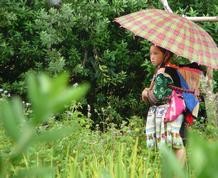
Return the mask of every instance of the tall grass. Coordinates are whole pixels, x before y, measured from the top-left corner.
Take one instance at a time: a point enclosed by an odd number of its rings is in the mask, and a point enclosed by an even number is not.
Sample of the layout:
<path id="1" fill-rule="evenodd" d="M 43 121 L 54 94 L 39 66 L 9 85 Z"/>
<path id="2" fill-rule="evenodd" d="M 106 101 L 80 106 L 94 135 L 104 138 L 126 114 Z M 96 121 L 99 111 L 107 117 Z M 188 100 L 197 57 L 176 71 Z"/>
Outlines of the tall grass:
<path id="1" fill-rule="evenodd" d="M 61 115 L 62 117 L 61 121 L 57 121 L 52 117 L 48 117 L 64 108 L 64 103 L 70 103 L 69 96 L 75 99 L 74 94 L 81 93 L 82 89 L 84 94 L 87 88 L 67 88 L 60 86 L 59 91 L 57 86 L 67 81 L 65 77 L 63 77 L 52 80 L 46 77 L 42 77 L 40 81 L 44 83 L 46 87 L 37 88 L 37 84 L 35 79 L 30 79 L 31 96 L 35 103 L 32 108 L 35 112 L 30 119 L 23 112 L 20 100 L 7 100 L 3 99 L 0 103 L 0 117 L 1 121 L 0 126 L 0 177 L 23 177 L 68 178 L 157 178 L 162 177 L 162 173 L 170 178 L 177 176 L 181 178 L 191 177 L 203 178 L 207 177 L 216 178 L 218 174 L 217 167 L 218 142 L 216 141 L 217 137 L 210 136 L 217 132 L 217 128 L 213 128 L 214 133 L 202 131 L 191 136 L 188 146 L 188 161 L 187 163 L 189 170 L 182 169 L 177 162 L 173 153 L 166 148 L 162 150 L 163 157 L 158 152 L 146 149 L 143 121 L 138 117 L 133 117 L 128 125 L 124 123 L 118 130 L 114 125 L 107 126 L 108 130 L 105 132 L 90 130 L 90 120 L 83 115 L 73 107 L 71 107 Z M 163 171 L 161 165 L 166 165 Z M 36 146 L 35 142 L 41 142 Z M 202 136 L 207 137 L 202 140 Z M 44 103 L 40 103 L 41 99 Z M 18 126 L 15 122 L 19 122 Z M 44 106 L 42 111 L 42 104 Z M 30 130 L 32 132 L 25 132 Z"/>
<path id="2" fill-rule="evenodd" d="M 135 128 L 129 128 L 128 132 L 123 135 L 122 130 L 118 130 L 113 128 L 107 132 L 103 133 L 99 131 L 91 131 L 84 127 L 78 125 L 77 130 L 75 130 L 73 134 L 57 142 L 48 143 L 36 146 L 28 150 L 27 154 L 23 155 L 21 160 L 10 172 L 11 175 L 16 175 L 18 170 L 34 167 L 35 168 L 49 167 L 55 169 L 53 177 L 68 178 L 103 178 L 101 177 L 110 178 L 133 178 L 156 177 L 160 177 L 160 162 L 159 155 L 155 152 L 146 151 L 144 137 L 141 130 L 134 131 Z M 51 129 L 55 129 L 57 127 L 62 127 L 65 125 L 70 125 L 75 124 L 76 120 L 65 120 L 65 121 L 53 124 Z M 138 117 L 138 122 L 143 122 Z M 122 128 L 125 130 L 128 128 Z"/>
<path id="3" fill-rule="evenodd" d="M 205 134 L 210 132 L 199 131 L 191 137 L 187 147 L 188 153 L 188 161 L 185 169 L 181 169 L 181 168 L 176 161 L 173 153 L 167 149 L 162 152 L 164 155 L 162 163 L 160 153 L 156 151 L 147 150 L 145 146 L 145 140 L 143 130 L 143 124 L 142 119 L 138 118 L 133 119 L 129 125 L 134 125 L 134 127 L 126 126 L 120 129 L 112 127 L 106 132 L 93 131 L 80 124 L 81 118 L 71 116 L 63 119 L 61 122 L 52 120 L 48 123 L 49 126 L 42 127 L 41 130 L 51 130 L 71 125 L 76 125 L 76 128 L 72 134 L 59 140 L 31 147 L 26 154 L 23 154 L 22 159 L 10 169 L 10 175 L 15 175 L 23 169 L 39 169 L 42 171 L 44 170 L 40 168 L 46 167 L 54 170 L 52 174 L 48 174 L 46 177 L 69 178 L 153 178 L 158 178 L 162 177 L 161 165 L 165 165 L 166 175 L 170 178 L 176 175 L 182 178 L 190 177 L 195 178 L 208 177 L 215 178 L 218 173 L 216 169 L 217 161 L 216 156 L 218 152 L 218 145 L 216 141 L 213 141 L 217 138 Z M 2 151 L 7 148 L 12 144 L 6 139 L 6 137 L 1 130 L 1 139 L 0 143 Z M 199 138 L 199 135 L 206 138 Z M 206 141 L 207 138 L 211 138 L 210 139 Z M 87 118 L 87 123 L 89 122 Z"/>

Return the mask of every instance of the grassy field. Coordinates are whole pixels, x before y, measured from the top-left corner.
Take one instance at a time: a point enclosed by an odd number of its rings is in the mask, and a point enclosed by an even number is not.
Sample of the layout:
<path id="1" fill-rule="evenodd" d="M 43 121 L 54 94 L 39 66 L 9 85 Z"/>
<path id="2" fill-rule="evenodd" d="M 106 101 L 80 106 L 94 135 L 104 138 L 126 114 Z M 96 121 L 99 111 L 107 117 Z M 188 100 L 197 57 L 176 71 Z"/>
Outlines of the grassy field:
<path id="1" fill-rule="evenodd" d="M 133 178 L 138 177 L 160 177 L 160 159 L 158 154 L 153 151 L 147 151 L 145 147 L 145 140 L 143 132 L 143 127 L 139 127 L 143 123 L 141 119 L 137 118 L 138 119 L 133 119 L 132 126 L 124 126 L 119 130 L 113 127 L 110 128 L 107 132 L 93 131 L 83 126 L 78 123 L 79 120 L 66 120 L 61 122 L 57 121 L 51 121 L 47 125 L 40 128 L 39 130 L 49 129 L 53 129 L 70 125 L 76 125 L 75 129 L 72 134 L 59 140 L 48 143 L 44 143 L 33 146 L 25 153 L 19 161 L 15 163 L 11 163 L 10 169 L 9 171 L 10 175 L 16 175 L 16 173 L 25 168 L 39 168 L 43 167 L 52 168 L 53 173 L 50 173 L 49 176 L 54 177 L 73 177 L 77 178 L 90 177 L 112 177 L 116 178 L 127 177 Z M 1 128 L 0 140 L 1 152 L 7 152 L 12 144 L 4 134 L 4 132 Z"/>
<path id="2" fill-rule="evenodd" d="M 107 129 L 103 131 L 97 129 L 91 129 L 92 125 L 92 121 L 77 110 L 78 104 L 73 103 L 86 93 L 88 86 L 84 85 L 77 87 L 67 87 L 67 79 L 64 74 L 54 79 L 50 79 L 44 75 L 40 75 L 38 79 L 32 75 L 28 78 L 28 90 L 30 99 L 32 104 L 30 108 L 23 109 L 23 103 L 19 98 L 0 99 L 0 177 L 5 178 L 13 177 L 20 178 L 33 178 L 37 177 L 42 178 L 115 178 L 157 178 L 162 177 L 171 178 L 175 177 L 184 178 L 188 177 L 193 178 L 218 178 L 218 173 L 217 166 L 218 144 L 217 140 L 218 136 L 218 129 L 209 125 L 202 125 L 197 122 L 188 130 L 192 130 L 189 135 L 187 149 L 187 163 L 184 169 L 181 167 L 172 152 L 169 148 L 163 147 L 160 151 L 152 150 L 148 150 L 146 147 L 144 129 L 144 119 L 137 116 L 130 118 L 128 125 L 125 121 L 118 127 L 113 124 L 107 125 Z M 66 108 L 66 105 L 71 103 L 70 107 Z M 44 84 L 40 86 L 38 82 Z"/>
<path id="3" fill-rule="evenodd" d="M 128 126 L 124 126 L 119 130 L 113 127 L 110 128 L 107 132 L 93 131 L 86 127 L 89 123 L 81 125 L 78 118 L 75 121 L 73 118 L 62 121 L 51 121 L 44 126 L 41 126 L 38 130 L 38 132 L 45 129 L 54 129 L 71 125 L 76 125 L 75 130 L 68 136 L 58 140 L 47 143 L 43 143 L 32 146 L 25 154 L 22 154 L 20 161 L 7 163 L 6 166 L 10 165 L 7 175 L 9 177 L 13 175 L 22 175 L 22 169 L 28 169 L 31 174 L 25 173 L 26 177 L 40 175 L 39 177 L 58 177 L 63 178 L 67 177 L 72 178 L 144 178 L 148 177 L 157 178 L 161 177 L 161 170 L 160 165 L 161 162 L 159 152 L 147 150 L 145 146 L 145 139 L 143 131 L 143 123 L 142 119 L 136 117 Z M 0 144 L 1 152 L 7 154 L 8 151 L 13 144 L 4 134 L 4 130 L 1 129 L 0 136 Z M 198 150 L 198 164 L 200 164 L 202 160 L 206 162 L 204 155 L 206 150 Z M 188 177 L 194 177 L 192 171 L 189 171 Z M 34 174 L 34 170 L 40 169 L 41 173 Z"/>

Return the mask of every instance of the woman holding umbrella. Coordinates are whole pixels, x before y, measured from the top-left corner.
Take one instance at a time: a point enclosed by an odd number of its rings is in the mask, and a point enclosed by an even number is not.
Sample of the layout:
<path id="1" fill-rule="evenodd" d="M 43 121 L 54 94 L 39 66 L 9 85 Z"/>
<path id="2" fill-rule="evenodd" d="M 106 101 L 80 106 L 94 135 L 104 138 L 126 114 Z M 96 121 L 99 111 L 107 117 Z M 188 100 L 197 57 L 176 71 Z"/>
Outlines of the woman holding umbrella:
<path id="1" fill-rule="evenodd" d="M 142 93 L 142 100 L 148 102 L 151 106 L 149 109 L 148 115 L 146 121 L 146 142 L 148 148 L 153 148 L 160 147 L 161 145 L 166 143 L 174 149 L 176 156 L 180 162 L 184 165 L 185 161 L 186 155 L 184 139 L 184 128 L 183 124 L 184 122 L 184 118 L 183 109 L 179 111 L 177 109 L 177 116 L 173 121 L 169 122 L 165 122 L 166 113 L 169 107 L 169 97 L 172 93 L 172 89 L 168 85 L 173 85 L 179 87 L 180 82 L 175 68 L 171 67 L 170 60 L 173 54 L 173 53 L 165 49 L 160 47 L 153 44 L 150 48 L 150 58 L 151 62 L 156 68 L 156 72 L 153 78 L 149 88 L 145 88 Z"/>
<path id="2" fill-rule="evenodd" d="M 208 33 L 198 25 L 185 18 L 178 15 L 157 9 L 147 9 L 132 13 L 116 18 L 115 21 L 125 28 L 137 35 L 157 45 L 152 45 L 150 51 L 151 55 L 150 60 L 157 68 L 155 75 L 150 87 L 145 89 L 142 93 L 142 99 L 149 102 L 153 105 L 150 109 L 148 115 L 148 119 L 146 128 L 147 136 L 147 144 L 149 147 L 158 146 L 162 143 L 167 140 L 171 143 L 175 151 L 177 157 L 183 164 L 185 161 L 185 155 L 184 138 L 182 133 L 183 129 L 184 118 L 183 114 L 178 115 L 175 120 L 170 123 L 172 124 L 163 124 L 163 120 L 157 118 L 162 116 L 166 110 L 163 105 L 167 103 L 166 98 L 171 95 L 172 90 L 166 86 L 170 84 L 176 85 L 180 83 L 181 87 L 187 89 L 186 82 L 179 80 L 183 78 L 178 76 L 173 68 L 169 68 L 169 61 L 172 55 L 171 51 L 178 56 L 181 56 L 193 62 L 210 67 L 214 69 L 218 69 L 218 49 L 216 44 Z M 196 105 L 195 99 L 191 99 L 193 101 L 185 103 L 186 107 L 188 106 L 191 112 L 195 111 L 195 107 L 191 107 Z M 165 128 L 172 132 L 172 137 L 168 136 L 169 134 L 163 129 L 164 125 L 169 125 Z M 183 98 L 189 100 L 189 93 L 184 92 Z M 176 107 L 177 111 L 181 112 L 182 108 Z M 152 112 L 156 112 L 156 116 Z M 157 130 L 159 135 L 157 137 Z M 179 97 L 177 97 L 177 98 L 179 102 Z"/>

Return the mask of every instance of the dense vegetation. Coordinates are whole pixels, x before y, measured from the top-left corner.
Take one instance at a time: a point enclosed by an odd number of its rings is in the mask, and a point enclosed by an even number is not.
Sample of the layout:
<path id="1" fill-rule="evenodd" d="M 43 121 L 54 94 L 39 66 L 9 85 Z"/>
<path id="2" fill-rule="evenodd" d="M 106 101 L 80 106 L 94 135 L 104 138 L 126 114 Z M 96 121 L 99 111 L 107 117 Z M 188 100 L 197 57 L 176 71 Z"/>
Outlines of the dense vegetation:
<path id="1" fill-rule="evenodd" d="M 34 0 L 0 0 L 0 7 L 0 118 L 0 177 L 38 177 L 93 177 L 116 178 L 129 177 L 133 178 L 140 177 L 161 177 L 160 156 L 155 152 L 151 152 L 145 149 L 144 126 L 144 117 L 148 107 L 140 101 L 140 97 L 143 87 L 148 86 L 153 70 L 148 59 L 149 43 L 144 40 L 121 28 L 114 22 L 114 18 L 132 12 L 151 7 L 163 8 L 159 1 L 147 0 L 62 0 L 61 5 L 53 6 L 46 1 Z M 194 135 L 191 139 L 194 147 L 190 147 L 190 161 L 187 165 L 189 177 L 216 177 L 217 173 L 216 169 L 217 161 L 214 156 L 217 152 L 217 129 L 197 123 L 195 124 L 198 135 L 204 135 L 208 141 L 202 140 Z M 207 1 L 197 0 L 168 0 L 171 7 L 175 12 L 189 16 L 218 15 L 218 2 L 214 0 Z M 181 177 L 185 177 L 184 173 L 178 165 L 174 163 L 172 155 L 166 149 L 165 152 L 167 165 L 171 165 L 166 173 L 167 177 L 173 177 L 172 172 L 180 173 Z M 212 37 L 218 44 L 218 24 L 210 22 L 199 23 Z M 91 85 L 87 93 L 79 102 L 74 102 L 86 92 L 87 88 L 79 84 L 86 81 Z M 218 92 L 218 72 L 214 71 L 214 91 Z M 41 75 L 36 79 L 33 74 L 41 74 L 42 70 L 47 75 Z M 66 72 L 70 75 L 68 79 L 65 74 L 58 75 Z M 10 99 L 18 95 L 21 99 Z M 42 143 L 36 146 L 32 143 Z M 199 118 L 206 116 L 202 113 Z M 194 144 L 193 140 L 200 140 Z M 71 87 L 67 88 L 67 82 Z"/>
<path id="2" fill-rule="evenodd" d="M 148 85 L 152 73 L 152 69 L 148 61 L 148 42 L 133 35 L 120 27 L 112 20 L 116 17 L 145 8 L 155 7 L 162 8 L 162 5 L 157 1 L 133 0 L 114 0 L 110 1 L 104 0 L 94 1 L 81 0 L 77 1 L 63 0 L 61 5 L 56 7 L 52 7 L 45 1 L 29 1 L 1 0 L 0 13 L 0 76 L 1 88 L 8 91 L 13 95 L 17 94 L 26 99 L 26 90 L 24 78 L 31 71 L 46 71 L 50 76 L 54 76 L 64 71 L 68 71 L 70 74 L 69 84 L 74 84 L 85 80 L 91 82 L 91 89 L 86 100 L 83 101 L 83 114 L 87 113 L 87 105 L 89 105 L 92 119 L 103 127 L 102 122 L 120 124 L 122 120 L 126 120 L 134 115 L 144 116 L 146 112 L 146 106 L 140 100 L 140 95 L 144 86 Z M 186 1 L 175 1 L 168 1 L 175 12 L 192 16 L 217 15 L 217 1 L 202 1 L 198 0 Z M 201 26 L 210 33 L 216 42 L 218 41 L 218 23 L 204 22 Z M 215 88 L 217 91 L 218 85 L 216 80 Z M 217 80 L 217 73 L 214 74 Z"/>
<path id="3" fill-rule="evenodd" d="M 0 127 L 5 129 L 0 129 L 0 177 L 15 177 L 19 178 L 30 177 L 52 177 L 87 178 L 91 177 L 96 178 L 130 178 L 161 177 L 172 178 L 178 175 L 180 178 L 193 177 L 207 177 L 216 178 L 217 174 L 217 161 L 216 157 L 218 149 L 217 136 L 217 128 L 206 127 L 204 131 L 198 129 L 196 134 L 192 134 L 188 146 L 188 161 L 185 169 L 182 168 L 171 151 L 166 148 L 161 149 L 162 157 L 158 152 L 146 149 L 142 123 L 139 117 L 132 117 L 128 125 L 124 121 L 118 130 L 115 124 L 110 124 L 106 133 L 99 130 L 94 131 L 90 129 L 92 122 L 89 118 L 85 117 L 77 109 L 79 104 L 75 102 L 85 94 L 88 88 L 88 85 L 69 87 L 66 85 L 67 79 L 65 74 L 52 79 L 43 74 L 37 75 L 30 74 L 27 79 L 28 87 L 28 97 L 32 107 L 30 108 L 18 98 L 7 99 L 7 96 L 0 99 L 0 116 L 1 120 Z M 54 120 L 54 116 L 62 110 L 65 110 L 61 121 Z M 199 138 L 200 135 L 209 140 Z M 66 106 L 71 106 L 67 109 L 66 110 Z"/>

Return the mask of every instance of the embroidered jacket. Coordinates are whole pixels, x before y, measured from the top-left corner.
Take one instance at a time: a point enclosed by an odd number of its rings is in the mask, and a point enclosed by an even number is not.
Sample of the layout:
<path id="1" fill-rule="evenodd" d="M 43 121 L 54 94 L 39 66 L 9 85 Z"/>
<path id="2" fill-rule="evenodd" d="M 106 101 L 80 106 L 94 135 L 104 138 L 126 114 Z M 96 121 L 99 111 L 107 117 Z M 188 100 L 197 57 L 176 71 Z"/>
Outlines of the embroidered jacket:
<path id="1" fill-rule="evenodd" d="M 157 105 L 164 104 L 168 102 L 168 98 L 171 94 L 173 89 L 169 88 L 169 85 L 173 85 L 178 87 L 182 87 L 180 85 L 180 80 L 177 74 L 176 69 L 170 67 L 166 67 L 158 70 L 156 76 L 155 74 L 153 84 L 152 86 L 148 92 L 148 99 L 150 104 L 153 105 Z"/>

